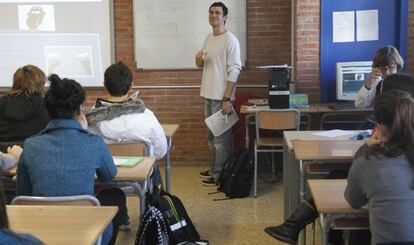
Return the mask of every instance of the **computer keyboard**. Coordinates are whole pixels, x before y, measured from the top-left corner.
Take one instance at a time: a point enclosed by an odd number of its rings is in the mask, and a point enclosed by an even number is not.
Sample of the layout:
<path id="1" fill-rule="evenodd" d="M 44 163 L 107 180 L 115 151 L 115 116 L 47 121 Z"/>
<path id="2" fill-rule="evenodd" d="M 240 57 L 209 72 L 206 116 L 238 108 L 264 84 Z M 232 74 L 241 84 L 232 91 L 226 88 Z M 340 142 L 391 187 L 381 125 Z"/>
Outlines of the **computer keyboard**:
<path id="1" fill-rule="evenodd" d="M 355 104 L 353 103 L 334 103 L 336 104 L 332 104 L 328 105 L 329 108 L 335 110 L 340 110 L 355 109 Z"/>

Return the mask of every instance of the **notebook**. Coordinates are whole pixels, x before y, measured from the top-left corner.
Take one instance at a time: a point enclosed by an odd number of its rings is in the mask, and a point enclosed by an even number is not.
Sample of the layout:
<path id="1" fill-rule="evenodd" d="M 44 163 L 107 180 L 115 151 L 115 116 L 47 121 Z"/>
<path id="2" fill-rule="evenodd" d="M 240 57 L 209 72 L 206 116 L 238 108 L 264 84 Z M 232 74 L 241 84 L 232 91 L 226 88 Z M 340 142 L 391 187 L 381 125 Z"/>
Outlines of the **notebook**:
<path id="1" fill-rule="evenodd" d="M 145 157 L 138 157 L 120 156 L 113 156 L 113 158 L 114 162 L 117 167 L 134 167 L 141 162 L 144 158 Z"/>

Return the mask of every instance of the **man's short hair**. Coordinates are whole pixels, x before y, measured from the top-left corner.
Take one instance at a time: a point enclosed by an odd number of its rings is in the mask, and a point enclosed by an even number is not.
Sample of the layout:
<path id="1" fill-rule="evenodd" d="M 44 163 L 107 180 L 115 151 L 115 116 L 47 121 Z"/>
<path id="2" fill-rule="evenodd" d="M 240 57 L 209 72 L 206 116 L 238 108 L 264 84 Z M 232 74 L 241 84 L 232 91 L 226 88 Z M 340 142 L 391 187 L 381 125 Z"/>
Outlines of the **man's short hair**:
<path id="1" fill-rule="evenodd" d="M 220 2 L 215 2 L 209 7 L 209 11 L 212 7 L 221 7 L 223 12 L 223 16 L 227 16 L 228 14 L 228 9 L 225 5 L 224 3 Z"/>
<path id="2" fill-rule="evenodd" d="M 104 74 L 104 84 L 106 89 L 111 96 L 122 96 L 128 93 L 128 92 L 131 87 L 133 78 L 131 70 L 121 61 L 116 62 L 118 63 L 113 64 L 107 68 Z"/>

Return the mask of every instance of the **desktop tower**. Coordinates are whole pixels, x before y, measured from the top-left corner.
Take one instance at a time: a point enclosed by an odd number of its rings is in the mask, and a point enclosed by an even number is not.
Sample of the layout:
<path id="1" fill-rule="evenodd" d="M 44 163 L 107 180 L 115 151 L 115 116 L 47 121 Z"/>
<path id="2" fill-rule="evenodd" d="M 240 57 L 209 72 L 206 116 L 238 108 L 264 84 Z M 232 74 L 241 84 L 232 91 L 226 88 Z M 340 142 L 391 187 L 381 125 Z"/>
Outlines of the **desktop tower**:
<path id="1" fill-rule="evenodd" d="M 282 67 L 280 68 L 272 68 L 268 69 L 268 79 L 269 83 L 268 92 L 268 103 L 270 109 L 284 109 L 289 108 L 289 85 L 290 75 L 288 67 Z"/>

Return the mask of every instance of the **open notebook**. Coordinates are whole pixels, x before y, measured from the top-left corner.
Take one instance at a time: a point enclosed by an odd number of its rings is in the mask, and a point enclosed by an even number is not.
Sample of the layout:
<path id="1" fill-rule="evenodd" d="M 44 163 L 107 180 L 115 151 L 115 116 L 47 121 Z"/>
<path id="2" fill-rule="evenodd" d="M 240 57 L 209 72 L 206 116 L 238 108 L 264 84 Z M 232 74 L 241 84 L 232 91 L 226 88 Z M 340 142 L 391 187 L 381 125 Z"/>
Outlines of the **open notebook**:
<path id="1" fill-rule="evenodd" d="M 120 156 L 113 156 L 113 158 L 114 162 L 117 167 L 133 167 L 140 163 L 144 158 L 145 157 L 138 157 Z"/>

